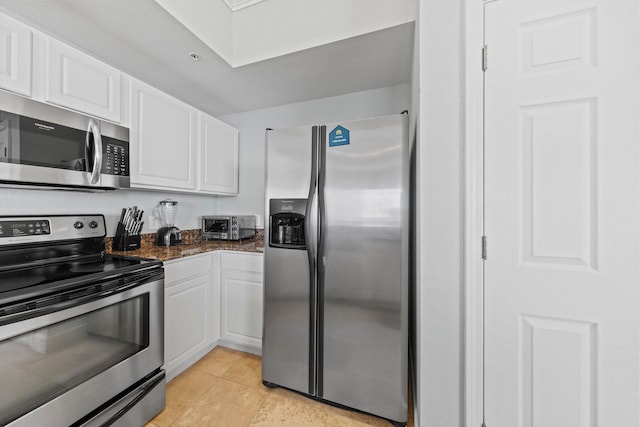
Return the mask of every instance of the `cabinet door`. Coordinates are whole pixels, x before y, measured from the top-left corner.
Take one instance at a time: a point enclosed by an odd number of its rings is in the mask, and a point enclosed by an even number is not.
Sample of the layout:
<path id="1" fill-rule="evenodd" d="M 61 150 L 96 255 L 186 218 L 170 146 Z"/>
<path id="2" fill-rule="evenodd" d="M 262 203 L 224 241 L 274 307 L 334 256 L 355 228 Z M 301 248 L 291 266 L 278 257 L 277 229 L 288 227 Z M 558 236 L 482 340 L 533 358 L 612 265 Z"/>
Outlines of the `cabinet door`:
<path id="1" fill-rule="evenodd" d="M 153 88 L 138 81 L 133 81 L 131 89 L 131 119 L 130 136 L 131 158 L 131 187 L 161 189 L 181 189 L 194 190 L 196 185 L 195 164 L 196 126 L 196 110 L 189 106 Z"/>
<path id="2" fill-rule="evenodd" d="M 177 375 L 176 370 L 185 367 L 195 359 L 199 358 L 208 351 L 210 343 L 211 311 L 209 306 L 211 302 L 211 275 L 191 279 L 165 288 L 165 366 L 170 377 Z"/>
<path id="3" fill-rule="evenodd" d="M 121 119 L 121 73 L 116 69 L 105 64 L 100 61 L 55 40 L 47 38 L 46 43 L 46 63 L 45 67 L 46 79 L 45 101 L 56 104 L 115 122 L 120 123 Z"/>
<path id="4" fill-rule="evenodd" d="M 201 146 L 200 183 L 199 189 L 204 191 L 222 194 L 238 194 L 238 174 L 239 170 L 238 151 L 238 130 L 212 117 L 201 114 L 201 132 L 200 136 Z"/>
<path id="5" fill-rule="evenodd" d="M 32 33 L 29 28 L 18 22 L 4 15 L 0 15 L 0 44 L 3 48 L 0 51 L 0 87 L 4 89 L 19 93 L 27 96 L 31 96 L 32 88 L 31 84 L 32 78 Z"/>
<path id="6" fill-rule="evenodd" d="M 261 274 L 230 270 L 222 270 L 221 277 L 221 334 L 223 339 L 239 344 L 249 345 L 261 349 L 262 341 L 262 311 L 263 289 L 263 279 Z"/>

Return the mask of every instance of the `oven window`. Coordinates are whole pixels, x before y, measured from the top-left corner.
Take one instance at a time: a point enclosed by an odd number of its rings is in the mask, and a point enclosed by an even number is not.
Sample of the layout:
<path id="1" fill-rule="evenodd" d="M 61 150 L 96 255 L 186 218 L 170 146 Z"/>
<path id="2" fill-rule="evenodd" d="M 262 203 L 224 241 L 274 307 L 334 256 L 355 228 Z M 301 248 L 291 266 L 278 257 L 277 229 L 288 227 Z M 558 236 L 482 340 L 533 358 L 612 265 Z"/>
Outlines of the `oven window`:
<path id="1" fill-rule="evenodd" d="M 149 306 L 147 294 L 10 338 L 0 342 L 0 425 L 7 423 L 148 347 L 149 343 Z M 18 324 L 9 324 L 4 327 L 10 327 Z"/>
<path id="2" fill-rule="evenodd" d="M 228 232 L 228 221 L 226 220 L 215 220 L 211 221 L 207 221 L 206 223 L 206 227 L 205 232 L 221 233 L 225 233 Z"/>

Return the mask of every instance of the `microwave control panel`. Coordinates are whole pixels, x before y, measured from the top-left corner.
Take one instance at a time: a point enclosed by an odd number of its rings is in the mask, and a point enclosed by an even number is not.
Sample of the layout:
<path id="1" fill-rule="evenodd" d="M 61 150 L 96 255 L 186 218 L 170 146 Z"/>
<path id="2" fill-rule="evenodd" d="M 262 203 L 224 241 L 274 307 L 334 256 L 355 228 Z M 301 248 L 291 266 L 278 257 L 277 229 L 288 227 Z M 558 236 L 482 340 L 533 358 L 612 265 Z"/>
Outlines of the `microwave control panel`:
<path id="1" fill-rule="evenodd" d="M 127 142 L 102 136 L 102 173 L 109 175 L 120 175 L 129 176 L 129 145 Z"/>
<path id="2" fill-rule="evenodd" d="M 121 141 L 113 140 L 103 137 L 103 168 L 102 173 L 113 175 L 118 175 L 129 176 L 129 158 L 128 143 Z"/>

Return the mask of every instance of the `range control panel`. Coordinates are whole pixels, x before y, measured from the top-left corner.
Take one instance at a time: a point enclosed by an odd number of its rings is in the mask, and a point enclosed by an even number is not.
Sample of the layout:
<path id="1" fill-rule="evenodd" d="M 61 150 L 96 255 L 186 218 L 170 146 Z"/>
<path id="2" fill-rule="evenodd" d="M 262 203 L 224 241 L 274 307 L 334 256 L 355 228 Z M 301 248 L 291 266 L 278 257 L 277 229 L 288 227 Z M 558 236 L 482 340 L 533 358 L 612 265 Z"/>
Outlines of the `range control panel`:
<path id="1" fill-rule="evenodd" d="M 101 237 L 106 237 L 106 228 L 104 215 L 52 215 L 50 216 L 42 216 L 0 217 L 0 245 L 5 245 L 25 243 Z"/>
<path id="2" fill-rule="evenodd" d="M 9 221 L 0 221 L 0 238 L 13 237 L 28 236 L 50 234 L 50 221 L 45 219 L 41 219 L 39 220 Z"/>

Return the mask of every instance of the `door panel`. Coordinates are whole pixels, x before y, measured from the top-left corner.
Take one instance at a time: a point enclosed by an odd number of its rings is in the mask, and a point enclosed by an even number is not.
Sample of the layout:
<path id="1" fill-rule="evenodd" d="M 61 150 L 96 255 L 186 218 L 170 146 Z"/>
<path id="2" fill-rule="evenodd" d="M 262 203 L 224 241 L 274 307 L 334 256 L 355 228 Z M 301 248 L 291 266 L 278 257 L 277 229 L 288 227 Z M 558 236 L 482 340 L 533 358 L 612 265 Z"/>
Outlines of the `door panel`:
<path id="1" fill-rule="evenodd" d="M 98 60 L 53 39 L 46 38 L 46 101 L 119 123 L 121 119 L 121 72 Z"/>
<path id="2" fill-rule="evenodd" d="M 595 126 L 597 104 L 594 98 L 522 106 L 519 117 L 522 140 L 522 176 L 519 189 L 522 194 L 522 262 L 530 264 L 553 264 L 559 267 L 581 266 L 587 270 L 596 268 L 597 225 L 595 211 L 597 199 L 595 173 L 596 169 L 595 158 L 596 143 Z"/>
<path id="3" fill-rule="evenodd" d="M 222 338 L 235 343 L 250 345 L 260 349 L 262 341 L 263 299 L 263 279 L 261 275 L 242 271 L 223 270 L 221 274 L 221 330 Z"/>
<path id="4" fill-rule="evenodd" d="M 295 128 L 271 130 L 267 132 L 266 141 L 267 146 L 266 159 L 266 168 L 267 174 L 266 181 L 267 215 L 269 210 L 268 199 L 298 198 L 300 199 L 308 197 L 311 175 L 312 149 L 312 126 Z"/>
<path id="5" fill-rule="evenodd" d="M 489 53 L 485 81 L 485 232 L 488 242 L 488 257 L 485 263 L 485 420 L 488 427 L 599 426 L 638 426 L 640 307 L 639 266 L 640 252 L 640 194 L 639 105 L 640 41 L 638 3 L 630 0 L 611 1 L 545 0 L 534 2 L 519 0 L 499 0 L 485 4 L 485 35 Z"/>
<path id="6" fill-rule="evenodd" d="M 191 107 L 141 82 L 133 80 L 131 92 L 131 183 L 133 187 L 161 189 L 176 188 L 192 190 L 196 188 L 195 160 L 197 111 Z"/>
<path id="7" fill-rule="evenodd" d="M 408 149 L 407 116 L 398 115 L 383 118 L 342 123 L 342 132 L 349 135 L 339 141 L 349 143 L 331 146 L 332 132 L 339 124 L 327 125 L 328 140 L 323 143 L 324 183 L 319 200 L 324 201 L 321 253 L 324 270 L 324 283 L 323 332 L 321 397 L 325 399 L 398 421 L 406 421 L 407 361 L 407 253 Z"/>
<path id="8" fill-rule="evenodd" d="M 302 249 L 286 249 L 269 246 L 271 228 L 270 199 L 308 199 L 312 172 L 312 127 L 268 131 L 266 138 L 266 202 L 264 266 L 264 311 L 262 353 L 262 380 L 306 393 L 313 393 L 315 385 L 312 380 L 314 367 L 311 363 L 311 314 L 312 283 L 310 273 L 308 252 Z"/>
<path id="9" fill-rule="evenodd" d="M 199 189 L 205 191 L 224 194 L 238 194 L 239 149 L 238 130 L 208 115 L 200 114 L 200 141 L 201 145 L 200 176 Z"/>

